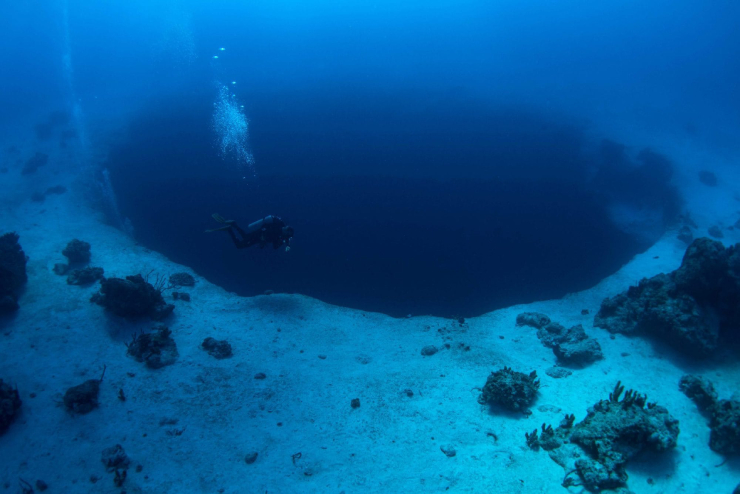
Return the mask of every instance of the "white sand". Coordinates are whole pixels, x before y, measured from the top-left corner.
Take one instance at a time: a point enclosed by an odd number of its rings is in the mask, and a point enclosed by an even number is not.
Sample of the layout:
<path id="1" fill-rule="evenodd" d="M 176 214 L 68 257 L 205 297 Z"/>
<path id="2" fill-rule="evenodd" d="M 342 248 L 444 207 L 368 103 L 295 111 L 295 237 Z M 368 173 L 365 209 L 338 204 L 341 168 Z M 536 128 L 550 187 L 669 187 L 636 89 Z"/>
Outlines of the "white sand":
<path id="1" fill-rule="evenodd" d="M 591 325 L 602 298 L 615 295 L 643 277 L 677 268 L 685 248 L 672 233 L 592 289 L 555 300 L 513 307 L 468 320 L 465 325 L 431 316 L 400 319 L 333 306 L 300 295 L 276 295 L 245 298 L 228 293 L 197 276 L 190 303 L 177 301 L 174 315 L 167 321 L 181 353 L 175 365 L 152 371 L 125 354 L 132 332 L 153 327 L 152 321 L 129 322 L 108 314 L 88 299 L 98 288 L 70 286 L 51 271 L 67 242 L 76 237 L 92 243 L 92 265 L 104 267 L 107 277 L 154 272 L 166 275 L 190 270 L 140 246 L 114 228 L 105 225 L 84 205 L 77 188 L 39 204 L 28 201 L 31 192 L 61 183 L 72 186 L 71 177 L 52 164 L 31 178 L 21 178 L 16 167 L 0 177 L 0 231 L 17 231 L 28 258 L 28 281 L 16 316 L 0 326 L 0 378 L 17 385 L 23 401 L 20 416 L 0 439 L 0 492 L 19 492 L 18 477 L 33 483 L 42 478 L 54 493 L 121 493 L 100 460 L 103 449 L 121 443 L 132 462 L 124 488 L 127 493 L 223 492 L 228 493 L 331 493 L 382 492 L 559 493 L 565 472 L 544 453 L 528 450 L 523 436 L 545 422 L 557 425 L 565 413 L 574 413 L 580 422 L 589 406 L 606 397 L 618 380 L 664 406 L 680 421 L 679 446 L 671 453 L 637 459 L 629 464 L 629 487 L 636 493 L 730 493 L 740 479 L 740 461 L 723 459 L 708 448 L 709 429 L 693 403 L 678 391 L 678 379 L 687 372 L 703 374 L 714 382 L 722 397 L 729 397 L 740 384 L 740 365 L 736 362 L 692 364 L 640 338 L 614 337 Z M 538 340 L 534 329 L 515 327 L 515 316 L 522 311 L 541 311 L 565 326 L 580 324 L 601 343 L 606 359 L 561 380 L 544 374 L 557 360 Z M 525 372 L 536 370 L 543 383 L 531 416 L 495 415 L 475 401 L 489 373 L 506 365 Z M 86 415 L 71 415 L 60 404 L 65 389 L 98 376 L 107 365 L 98 408 Z M 234 357 L 217 361 L 198 346 L 207 336 L 230 341 Z M 443 349 L 435 355 L 423 358 L 419 350 L 433 344 Z M 450 444 L 458 454 L 448 458 L 439 447 Z M 259 452 L 256 463 L 245 464 L 246 453 Z M 177 419 L 175 425 L 159 425 L 164 418 Z M 351 399 L 360 398 L 361 408 L 351 409 Z M 126 401 L 117 399 L 119 388 L 125 391 Z M 267 374 L 264 380 L 253 379 L 258 372 Z M 178 437 L 167 432 L 184 428 Z M 51 162 L 64 160 L 56 153 Z"/>

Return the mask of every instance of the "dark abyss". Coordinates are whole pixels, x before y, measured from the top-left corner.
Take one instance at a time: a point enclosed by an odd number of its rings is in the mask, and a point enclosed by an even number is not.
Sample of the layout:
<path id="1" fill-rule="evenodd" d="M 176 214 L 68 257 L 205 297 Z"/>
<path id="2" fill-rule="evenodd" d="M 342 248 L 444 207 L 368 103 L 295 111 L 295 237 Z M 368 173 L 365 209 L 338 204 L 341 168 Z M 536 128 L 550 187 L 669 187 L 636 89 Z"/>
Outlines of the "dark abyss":
<path id="1" fill-rule="evenodd" d="M 670 183 L 670 170 L 628 162 L 621 154 L 609 160 L 608 146 L 595 158 L 586 155 L 579 130 L 523 111 L 494 109 L 451 97 L 429 98 L 405 94 L 401 96 L 335 96 L 318 101 L 316 95 L 262 96 L 247 109 L 252 131 L 250 139 L 258 165 L 258 178 L 243 179 L 228 161 L 219 159 L 210 123 L 213 95 L 155 104 L 131 124 L 127 139 L 111 153 L 109 166 L 123 215 L 131 219 L 139 242 L 190 268 L 226 289 L 247 296 L 270 290 L 306 294 L 330 303 L 394 315 L 429 314 L 444 316 L 472 316 L 513 304 L 557 297 L 595 285 L 648 245 L 614 228 L 604 209 L 608 201 L 643 202 L 633 183 L 646 169 L 651 188 L 644 193 L 678 203 Z M 279 215 L 296 230 L 291 252 L 255 249 L 236 250 L 225 232 L 203 233 L 216 225 L 209 216 L 215 212 L 245 225 L 268 214 Z M 622 160 L 628 180 L 620 174 L 618 160 Z"/>

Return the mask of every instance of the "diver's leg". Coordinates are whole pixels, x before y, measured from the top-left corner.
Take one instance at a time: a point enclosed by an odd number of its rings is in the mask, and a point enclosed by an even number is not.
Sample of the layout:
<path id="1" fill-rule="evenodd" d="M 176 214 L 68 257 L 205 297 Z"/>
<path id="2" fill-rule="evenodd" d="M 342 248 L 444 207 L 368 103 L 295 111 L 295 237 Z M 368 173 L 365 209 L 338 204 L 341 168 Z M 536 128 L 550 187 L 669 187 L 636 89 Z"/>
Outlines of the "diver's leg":
<path id="1" fill-rule="evenodd" d="M 243 247 L 242 242 L 242 240 L 237 237 L 233 230 L 233 228 L 228 228 L 227 231 L 232 240 L 234 244 L 237 248 L 241 248 Z"/>

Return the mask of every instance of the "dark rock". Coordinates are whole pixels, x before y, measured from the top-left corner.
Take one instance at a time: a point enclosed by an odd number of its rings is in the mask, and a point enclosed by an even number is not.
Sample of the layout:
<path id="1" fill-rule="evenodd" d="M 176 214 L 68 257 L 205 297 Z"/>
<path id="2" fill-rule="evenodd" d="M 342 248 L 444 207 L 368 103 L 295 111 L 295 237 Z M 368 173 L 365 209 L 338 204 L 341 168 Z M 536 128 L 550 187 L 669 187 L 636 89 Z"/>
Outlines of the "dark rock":
<path id="1" fill-rule="evenodd" d="M 514 371 L 507 367 L 492 373 L 488 378 L 486 383 L 478 400 L 479 404 L 495 404 L 512 411 L 525 411 L 536 399 L 540 383 L 537 379 L 536 370 L 528 375 L 523 373 Z"/>
<path id="2" fill-rule="evenodd" d="M 173 273 L 175 274 L 170 275 L 169 280 L 170 284 L 175 287 L 186 286 L 191 287 L 195 285 L 195 280 L 193 276 L 185 272 Z"/>
<path id="3" fill-rule="evenodd" d="M 79 385 L 69 388 L 65 393 L 63 400 L 65 407 L 70 411 L 82 414 L 88 413 L 98 406 L 98 398 L 100 386 L 103 376 L 99 379 L 90 379 Z M 105 369 L 102 374 L 104 375 Z"/>
<path id="4" fill-rule="evenodd" d="M 124 279 L 118 278 L 110 278 L 102 280 L 100 292 L 92 297 L 91 300 L 116 315 L 124 317 L 136 317 L 147 316 L 156 320 L 161 320 L 167 317 L 174 309 L 174 305 L 165 303 L 161 292 L 161 288 L 157 289 L 145 280 L 141 275 L 128 276 Z"/>
<path id="5" fill-rule="evenodd" d="M 217 359 L 222 359 L 227 358 L 232 356 L 232 348 L 230 344 L 225 340 L 216 340 L 212 337 L 208 337 L 203 341 L 201 345 L 203 349 L 207 351 L 209 354 Z"/>
<path id="6" fill-rule="evenodd" d="M 583 333 L 585 338 L 565 341 L 552 348 L 553 352 L 560 361 L 566 364 L 575 365 L 586 365 L 597 360 L 603 359 L 603 355 L 599 343 L 595 340 L 589 338 Z M 578 328 L 583 331 L 579 324 Z"/>
<path id="7" fill-rule="evenodd" d="M 579 445 L 598 459 L 612 461 L 616 463 L 625 462 L 644 450 L 661 452 L 673 449 L 676 445 L 679 432 L 678 421 L 672 417 L 664 407 L 656 406 L 646 408 L 638 403 L 630 401 L 627 394 L 622 402 L 603 400 L 590 409 L 586 418 L 574 427 L 570 440 Z"/>
<path id="8" fill-rule="evenodd" d="M 42 492 L 48 489 L 48 484 L 42 480 L 38 479 L 35 484 L 37 489 Z"/>
<path id="9" fill-rule="evenodd" d="M 581 311 L 581 315 L 589 315 L 590 311 L 587 309 L 582 309 Z"/>
<path id="10" fill-rule="evenodd" d="M 36 152 L 34 156 L 28 159 L 24 165 L 21 171 L 21 175 L 27 175 L 35 173 L 39 167 L 46 165 L 48 161 L 48 155 L 40 152 Z"/>
<path id="11" fill-rule="evenodd" d="M 714 226 L 709 227 L 707 231 L 710 236 L 716 238 L 723 238 L 724 236 L 722 231 L 720 227 L 716 225 L 712 225 Z"/>
<path id="12" fill-rule="evenodd" d="M 187 302 L 191 301 L 191 298 L 189 293 L 181 292 L 173 292 L 173 299 L 178 300 L 187 301 Z"/>
<path id="13" fill-rule="evenodd" d="M 256 374 L 255 373 L 254 379 L 261 380 L 267 379 L 266 378 L 266 374 L 265 374 L 261 372 Z"/>
<path id="14" fill-rule="evenodd" d="M 550 318 L 546 315 L 541 313 L 531 312 L 525 312 L 527 313 L 522 313 L 517 316 L 516 321 L 516 326 L 529 326 L 538 329 L 544 328 L 546 326 L 551 322 Z"/>
<path id="15" fill-rule="evenodd" d="M 699 171 L 699 178 L 700 182 L 708 186 L 713 187 L 717 185 L 718 181 L 716 176 L 713 172 L 705 170 Z"/>
<path id="16" fill-rule="evenodd" d="M 693 401 L 702 412 L 710 414 L 717 404 L 718 396 L 712 383 L 708 380 L 699 376 L 685 375 L 680 380 L 679 385 L 679 389 L 689 398 Z"/>
<path id="17" fill-rule="evenodd" d="M 699 302 L 704 303 L 711 303 L 715 302 L 723 280 L 727 275 L 729 268 L 729 258 L 728 253 L 721 242 L 716 241 L 706 238 L 699 238 L 690 245 L 684 255 L 681 265 L 672 275 L 677 289 L 691 296 Z"/>
<path id="18" fill-rule="evenodd" d="M 740 401 L 733 399 L 719 399 L 712 383 L 706 379 L 691 375 L 684 375 L 679 382 L 679 389 L 696 404 L 700 411 L 710 416 L 710 440 L 709 445 L 712 450 L 723 455 L 735 455 L 740 453 Z"/>
<path id="19" fill-rule="evenodd" d="M 549 376 L 558 379 L 567 377 L 571 375 L 573 371 L 560 367 L 551 367 L 544 372 Z"/>
<path id="20" fill-rule="evenodd" d="M 721 399 L 717 403 L 712 412 L 712 418 L 710 424 L 711 431 L 709 444 L 711 449 L 716 452 L 725 455 L 735 455 L 740 454 L 740 401 Z"/>
<path id="21" fill-rule="evenodd" d="M 127 353 L 140 362 L 144 362 L 150 368 L 157 369 L 174 363 L 177 359 L 179 355 L 175 341 L 171 337 L 171 330 L 163 325 L 155 326 L 155 331 L 151 333 L 134 334 L 131 342 L 127 344 Z"/>
<path id="22" fill-rule="evenodd" d="M 440 447 L 440 450 L 448 457 L 452 457 L 456 456 L 456 450 L 454 446 L 452 445 L 444 445 Z"/>
<path id="23" fill-rule="evenodd" d="M 359 398 L 355 398 L 351 400 L 351 406 L 354 410 L 355 409 L 360 407 L 360 402 Z"/>
<path id="24" fill-rule="evenodd" d="M 18 309 L 18 295 L 22 286 L 26 283 L 27 279 L 26 268 L 26 257 L 18 241 L 20 237 L 15 233 L 8 233 L 0 236 L 0 315 L 9 313 Z"/>
<path id="25" fill-rule="evenodd" d="M 124 449 L 120 444 L 116 444 L 115 446 L 107 448 L 102 451 L 101 460 L 105 467 L 107 472 L 112 472 L 119 469 L 126 470 L 130 464 L 130 460 L 126 454 Z"/>
<path id="26" fill-rule="evenodd" d="M 588 336 L 582 326 L 578 325 L 567 329 L 563 326 L 557 323 L 550 323 L 542 328 L 538 329 L 537 336 L 544 345 L 552 349 L 557 358 L 563 363 L 571 365 L 586 365 L 595 361 L 604 358 L 599 343 Z"/>
<path id="27" fill-rule="evenodd" d="M 0 380 L 0 434 L 4 433 L 15 419 L 22 404 L 17 388 L 13 388 L 1 379 Z"/>
<path id="28" fill-rule="evenodd" d="M 641 280 L 637 286 L 632 286 L 624 293 L 603 301 L 600 311 L 595 317 L 594 324 L 615 333 L 647 334 L 663 340 L 685 353 L 699 357 L 706 357 L 714 352 L 721 337 L 731 342 L 740 338 L 740 271 L 740 244 L 726 249 L 720 242 L 706 238 L 698 238 L 689 246 L 679 268 L 668 274 L 660 274 L 648 279 Z"/>
<path id="29" fill-rule="evenodd" d="M 71 285 L 85 285 L 93 283 L 104 278 L 104 272 L 103 268 L 97 267 L 85 267 L 87 268 L 73 270 L 67 278 L 67 283 Z"/>
<path id="30" fill-rule="evenodd" d="M 614 392 L 610 394 L 609 400 L 602 400 L 588 410 L 587 418 L 574 426 L 575 416 L 567 414 L 556 429 L 542 424 L 542 432 L 539 437 L 536 430 L 531 434 L 526 434 L 527 445 L 536 450 L 541 447 L 549 452 L 552 459 L 562 465 L 568 472 L 563 483 L 564 487 L 582 485 L 591 492 L 626 487 L 627 479 L 626 466 L 629 460 L 645 451 L 664 452 L 675 448 L 679 432 L 678 421 L 671 416 L 665 408 L 647 402 L 647 397 L 629 390 L 620 402 L 620 396 L 625 389 L 618 382 Z M 578 478 L 571 477 L 574 472 Z"/>
<path id="31" fill-rule="evenodd" d="M 68 272 L 69 268 L 69 265 L 62 263 L 55 263 L 53 270 L 54 273 L 58 275 L 64 275 Z"/>
<path id="32" fill-rule="evenodd" d="M 248 464 L 254 464 L 258 457 L 258 452 L 249 452 L 245 457 L 245 462 Z"/>
<path id="33" fill-rule="evenodd" d="M 90 251 L 91 247 L 88 242 L 77 240 L 79 239 L 74 239 L 69 242 L 62 252 L 63 255 L 68 258 L 69 262 L 72 263 L 84 264 L 90 261 L 91 253 Z"/>
<path id="34" fill-rule="evenodd" d="M 594 320 L 594 326 L 600 327 L 613 333 L 636 334 L 648 334 L 665 341 L 681 351 L 699 357 L 709 356 L 716 348 L 719 334 L 718 329 L 711 321 L 693 297 L 678 290 L 672 276 L 660 274 L 652 278 L 641 280 L 637 286 L 630 287 L 627 292 L 604 300 Z"/>
<path id="35" fill-rule="evenodd" d="M 687 226 L 682 226 L 679 230 L 677 238 L 688 245 L 694 240 L 693 232 L 692 232 L 691 228 Z"/>
<path id="36" fill-rule="evenodd" d="M 619 488 L 625 485 L 628 478 L 627 474 L 622 470 L 611 469 L 599 462 L 589 458 L 577 459 L 575 463 L 576 468 L 576 472 L 580 478 L 582 485 L 590 492 L 599 492 L 603 490 L 611 490 Z"/>
<path id="37" fill-rule="evenodd" d="M 422 348 L 421 353 L 424 356 L 430 356 L 435 354 L 439 351 L 437 347 L 433 345 L 429 345 Z"/>

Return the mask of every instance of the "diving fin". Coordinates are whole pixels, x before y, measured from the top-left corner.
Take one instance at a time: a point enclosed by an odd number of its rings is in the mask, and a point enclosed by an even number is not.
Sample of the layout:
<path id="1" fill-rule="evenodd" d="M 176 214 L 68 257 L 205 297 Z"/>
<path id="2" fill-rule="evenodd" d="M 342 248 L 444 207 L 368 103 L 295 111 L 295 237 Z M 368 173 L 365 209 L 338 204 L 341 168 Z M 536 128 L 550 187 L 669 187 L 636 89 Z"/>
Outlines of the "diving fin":
<path id="1" fill-rule="evenodd" d="M 231 227 L 231 225 L 225 225 L 227 226 L 217 227 L 219 228 L 209 229 L 205 230 L 206 234 L 207 233 L 218 231 L 229 230 Z"/>
<path id="2" fill-rule="evenodd" d="M 235 222 L 235 220 L 227 220 L 217 213 L 212 214 L 212 216 L 215 221 L 224 225 L 220 227 L 212 229 L 208 229 L 204 232 L 212 232 L 226 230 L 230 229 Z"/>
<path id="3" fill-rule="evenodd" d="M 215 212 L 212 216 L 214 220 L 220 223 L 227 224 L 231 224 L 235 223 L 235 220 L 227 220 L 223 218 L 220 214 L 216 213 Z"/>

